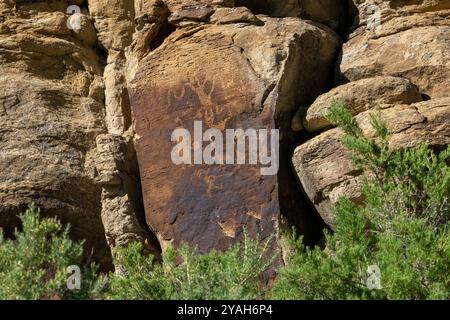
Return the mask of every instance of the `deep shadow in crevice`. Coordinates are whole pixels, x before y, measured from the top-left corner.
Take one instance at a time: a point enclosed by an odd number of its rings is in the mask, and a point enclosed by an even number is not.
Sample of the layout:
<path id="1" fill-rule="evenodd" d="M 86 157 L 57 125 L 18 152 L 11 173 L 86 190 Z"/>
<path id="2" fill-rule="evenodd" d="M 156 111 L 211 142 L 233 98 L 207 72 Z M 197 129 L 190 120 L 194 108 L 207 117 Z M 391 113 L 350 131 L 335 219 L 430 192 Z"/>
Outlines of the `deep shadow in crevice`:
<path id="1" fill-rule="evenodd" d="M 305 245 L 310 246 L 317 246 L 323 240 L 324 230 L 330 230 L 329 226 L 325 223 L 311 199 L 308 197 L 302 184 L 299 180 L 292 163 L 292 157 L 296 147 L 314 138 L 317 134 L 308 133 L 305 131 L 297 132 L 293 132 L 289 126 L 282 125 L 294 116 L 294 114 L 288 114 L 283 116 L 284 119 L 277 119 L 277 127 L 281 130 L 280 151 L 280 170 L 278 175 L 280 204 L 283 216 L 287 221 L 289 228 L 293 227 L 297 230 L 297 234 L 303 237 Z M 327 82 L 323 87 L 323 92 L 318 92 L 310 96 L 306 101 L 296 101 L 297 105 L 302 105 L 307 106 L 311 105 L 318 96 L 330 90 L 337 85 L 348 82 L 340 72 L 339 66 L 342 59 L 342 48 L 338 53 L 335 59 L 335 67 L 331 69 Z M 341 31 L 341 36 L 344 41 L 347 40 L 349 34 L 359 23 L 359 13 L 352 0 L 344 3 Z"/>
<path id="2" fill-rule="evenodd" d="M 157 262 L 161 261 L 162 257 L 162 248 L 160 244 L 158 239 L 153 231 L 149 227 L 146 221 L 145 212 L 143 201 L 139 202 L 139 208 L 135 208 L 136 217 L 140 226 L 146 232 L 147 238 L 148 236 L 146 245 L 151 248 L 150 252 L 146 252 L 151 254 L 155 257 L 155 261 Z M 142 188 L 140 182 L 136 188 L 137 188 L 140 194 L 142 194 Z"/>
<path id="3" fill-rule="evenodd" d="M 431 97 L 428 95 L 424 93 L 422 93 L 421 96 L 423 100 L 423 101 L 427 101 L 431 100 Z"/>
<path id="4" fill-rule="evenodd" d="M 161 25 L 157 35 L 152 39 L 149 45 L 151 51 L 155 50 L 164 43 L 165 39 L 169 37 L 173 32 L 175 32 L 176 28 L 175 26 L 167 22 L 166 22 Z"/>
<path id="5" fill-rule="evenodd" d="M 297 110 L 293 109 L 285 112 L 275 119 L 277 129 L 280 129 L 280 150 L 279 154 L 280 158 L 278 177 L 279 195 L 279 201 L 282 218 L 282 226 L 283 230 L 295 228 L 297 236 L 302 236 L 304 244 L 311 247 L 316 246 L 323 237 L 323 230 L 328 228 L 309 197 L 306 193 L 302 184 L 299 180 L 292 162 L 293 154 L 296 147 L 308 141 L 314 137 L 313 135 L 305 132 L 294 132 L 290 127 L 291 120 Z M 294 105 L 310 105 L 321 94 L 328 91 L 332 87 L 333 81 L 333 72 L 331 69 L 328 76 L 327 76 L 323 86 L 323 90 L 306 96 L 302 91 L 297 92 Z M 305 81 L 304 78 L 298 81 Z"/>
<path id="6" fill-rule="evenodd" d="M 281 134 L 283 137 L 280 142 L 280 169 L 278 174 L 279 196 L 279 200 L 281 212 L 287 226 L 283 226 L 284 229 L 295 229 L 298 236 L 302 236 L 304 244 L 308 246 L 316 246 L 323 236 L 323 230 L 327 227 L 314 205 L 307 195 L 301 183 L 298 179 L 294 168 L 292 164 L 292 159 L 293 151 L 299 143 L 307 142 L 306 137 L 300 134 L 291 132 L 283 132 L 283 129 Z"/>
<path id="7" fill-rule="evenodd" d="M 154 232 L 149 227 L 146 221 L 146 217 L 144 203 L 144 196 L 142 190 L 141 177 L 134 143 L 130 140 L 128 148 L 126 163 L 128 170 L 127 177 L 126 179 L 122 179 L 124 184 L 124 189 L 130 200 L 136 220 L 140 227 L 145 233 L 144 254 L 152 254 L 158 262 L 161 258 L 162 248 Z M 130 115 L 131 117 L 131 110 Z"/>
<path id="8" fill-rule="evenodd" d="M 273 1 L 267 0 L 235 0 L 235 6 L 237 7 L 241 6 L 246 7 L 252 11 L 252 13 L 257 14 L 265 14 L 269 15 L 272 9 L 273 5 Z"/>
<path id="9" fill-rule="evenodd" d="M 360 22 L 359 16 L 360 16 L 359 10 L 355 4 L 353 0 L 347 0 L 347 10 L 346 8 L 347 15 L 345 24 L 346 28 L 347 37 L 352 32 L 359 26 Z"/>
<path id="10" fill-rule="evenodd" d="M 135 211 L 137 220 L 142 229 L 145 231 L 148 237 L 149 245 L 155 249 L 156 251 L 152 253 L 155 257 L 157 261 L 161 259 L 162 249 L 158 239 L 153 231 L 149 227 L 146 221 L 146 218 L 143 197 L 142 186 L 141 184 L 139 168 L 138 167 L 137 178 L 135 187 L 136 189 L 136 193 L 141 196 L 135 202 L 134 200 L 135 205 L 134 209 Z"/>

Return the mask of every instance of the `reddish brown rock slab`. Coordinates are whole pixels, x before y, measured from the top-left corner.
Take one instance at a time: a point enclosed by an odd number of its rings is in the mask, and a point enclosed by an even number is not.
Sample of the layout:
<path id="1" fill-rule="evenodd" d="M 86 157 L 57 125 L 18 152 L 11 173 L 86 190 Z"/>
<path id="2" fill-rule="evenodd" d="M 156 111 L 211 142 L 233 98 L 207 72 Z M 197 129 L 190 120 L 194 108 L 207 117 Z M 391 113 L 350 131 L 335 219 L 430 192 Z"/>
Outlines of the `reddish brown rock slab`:
<path id="1" fill-rule="evenodd" d="M 286 21 L 265 18 L 265 27 L 243 26 L 236 28 L 224 26 L 212 26 L 179 40 L 176 34 L 140 63 L 136 76 L 131 85 L 131 100 L 134 116 L 136 135 L 136 147 L 141 174 L 147 223 L 157 236 L 163 248 L 170 243 L 177 245 L 183 242 L 198 246 L 201 251 L 227 248 L 241 238 L 244 225 L 252 236 L 258 234 L 263 238 L 277 234 L 282 214 L 278 197 L 284 197 L 286 191 L 280 192 L 279 176 L 287 176 L 286 172 L 271 176 L 261 176 L 260 165 L 175 165 L 170 158 L 175 143 L 171 141 L 172 132 L 178 128 L 186 128 L 193 135 L 194 121 L 203 121 L 203 129 L 216 128 L 223 132 L 227 129 L 272 129 L 279 126 L 279 120 L 291 116 L 301 100 L 312 99 L 313 92 L 325 86 L 326 72 L 315 74 L 312 68 L 326 68 L 332 65 L 339 42 L 334 35 L 297 19 Z M 315 58 L 300 58 L 305 50 L 315 50 Z M 252 47 L 248 50 L 239 44 L 251 41 Z M 282 94 L 287 88 L 292 89 L 290 95 Z M 303 206 L 300 200 L 296 198 L 297 208 Z M 299 214 L 307 215 L 304 208 Z M 291 170 L 288 164 L 283 171 Z M 298 90 L 310 86 L 310 90 Z"/>
<path id="2" fill-rule="evenodd" d="M 136 130 L 139 137 L 137 147 L 142 179 L 147 221 L 152 228 L 159 236 L 162 244 L 173 241 L 177 244 L 182 241 L 199 245 L 200 249 L 226 248 L 242 230 L 244 224 L 251 233 L 266 231 L 265 237 L 275 230 L 276 219 L 279 213 L 276 184 L 276 176 L 261 177 L 257 166 L 238 166 L 174 165 L 171 160 L 171 152 L 174 145 L 171 141 L 171 132 L 178 128 L 185 128 L 193 133 L 194 120 L 201 120 L 210 128 L 232 128 L 241 123 L 250 127 L 273 126 L 273 120 L 253 117 L 251 113 L 259 113 L 256 109 L 251 110 L 250 106 L 258 107 L 258 93 L 264 89 L 263 84 L 240 56 L 239 52 L 234 49 L 223 39 L 217 37 L 214 42 L 199 45 L 191 44 L 200 52 L 202 46 L 206 54 L 199 59 L 186 56 L 194 65 L 196 73 L 183 75 L 169 73 L 167 77 L 156 74 L 151 78 L 158 78 L 157 82 L 140 82 L 147 88 L 137 88 L 133 101 L 136 119 Z M 228 57 L 228 67 L 214 63 L 223 60 L 224 55 Z M 207 79 L 195 78 L 203 73 L 207 75 Z M 242 71 L 235 74 L 235 69 Z"/>

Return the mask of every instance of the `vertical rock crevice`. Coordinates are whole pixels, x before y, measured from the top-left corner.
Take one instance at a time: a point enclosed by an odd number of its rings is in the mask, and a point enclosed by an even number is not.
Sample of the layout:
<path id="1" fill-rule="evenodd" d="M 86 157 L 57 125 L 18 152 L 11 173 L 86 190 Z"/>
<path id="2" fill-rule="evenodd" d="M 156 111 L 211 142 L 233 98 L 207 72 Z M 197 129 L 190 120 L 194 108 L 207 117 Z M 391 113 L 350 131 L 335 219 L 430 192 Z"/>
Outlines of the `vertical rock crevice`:
<path id="1" fill-rule="evenodd" d="M 95 162 L 99 177 L 98 182 L 102 188 L 102 219 L 105 229 L 106 239 L 111 248 L 113 253 L 116 247 L 125 245 L 131 242 L 140 242 L 144 244 L 145 251 L 159 257 L 161 250 L 156 238 L 145 223 L 140 177 L 134 146 L 133 122 L 128 92 L 127 75 L 128 62 L 127 55 L 127 49 L 132 43 L 136 26 L 135 21 L 135 3 L 131 1 L 116 1 L 115 6 L 106 1 L 89 1 L 89 8 L 97 31 L 99 44 L 106 54 L 106 63 L 103 74 L 104 88 L 105 118 L 107 133 L 97 136 L 96 140 L 97 152 Z"/>
<path id="2" fill-rule="evenodd" d="M 302 43 L 314 43 L 314 39 L 302 39 L 292 43 L 289 49 L 288 68 L 282 72 L 283 76 L 280 81 L 277 90 L 277 103 L 276 110 L 280 110 L 276 118 L 276 125 L 280 130 L 280 170 L 278 174 L 279 196 L 281 215 L 281 228 L 288 229 L 294 227 L 303 238 L 307 245 L 316 245 L 323 236 L 323 231 L 327 226 L 314 205 L 314 201 L 309 198 L 297 176 L 292 161 L 293 152 L 297 146 L 309 140 L 313 135 L 304 132 L 298 132 L 303 129 L 302 118 L 308 107 L 321 95 L 333 87 L 336 62 L 332 64 L 329 69 L 322 74 L 302 75 L 301 70 L 305 68 L 301 61 L 308 53 L 313 54 L 314 49 L 301 47 Z M 338 1 L 334 0 L 325 1 L 305 0 L 266 1 L 237 0 L 234 5 L 247 7 L 255 14 L 263 14 L 274 17 L 298 17 L 302 19 L 310 20 L 323 28 L 332 28 L 344 41 L 348 35 L 348 30 L 355 13 L 350 10 L 347 0 Z M 308 93 L 306 82 L 314 82 L 318 85 L 312 91 Z M 334 55 L 334 61 L 338 61 L 340 49 Z M 294 126 L 298 121 L 298 129 Z M 291 106 L 290 110 L 285 106 Z"/>

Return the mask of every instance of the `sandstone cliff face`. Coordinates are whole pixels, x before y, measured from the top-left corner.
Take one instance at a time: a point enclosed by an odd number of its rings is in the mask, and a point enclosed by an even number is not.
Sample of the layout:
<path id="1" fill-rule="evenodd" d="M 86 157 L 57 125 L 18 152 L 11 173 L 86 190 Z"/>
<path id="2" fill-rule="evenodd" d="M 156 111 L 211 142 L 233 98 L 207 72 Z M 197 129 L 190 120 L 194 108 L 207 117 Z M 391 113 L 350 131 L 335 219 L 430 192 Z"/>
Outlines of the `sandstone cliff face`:
<path id="1" fill-rule="evenodd" d="M 100 58 L 90 44 L 79 40 L 67 27 L 65 13 L 66 3 L 2 1 L 0 5 L 1 16 L 0 49 L 1 72 L 0 81 L 0 130 L 1 134 L 0 171 L 0 227 L 14 227 L 15 215 L 23 211 L 32 200 L 47 213 L 59 216 L 63 221 L 72 223 L 74 237 L 88 239 L 87 245 L 94 248 L 97 256 L 107 260 L 109 254 L 100 217 L 101 205 L 101 189 L 95 182 L 95 137 L 105 131 L 104 116 L 102 68 Z"/>
<path id="2" fill-rule="evenodd" d="M 11 230 L 17 223 L 16 215 L 34 200 L 46 213 L 71 223 L 74 238 L 84 238 L 98 260 L 108 268 L 114 247 L 134 241 L 144 242 L 149 252 L 156 253 L 170 243 L 177 245 L 184 241 L 197 245 L 203 252 L 213 248 L 223 249 L 241 238 L 243 225 L 253 234 L 274 235 L 273 250 L 279 246 L 277 235 L 282 227 L 296 226 L 309 243 L 316 243 L 325 224 L 332 227 L 331 205 L 343 194 L 362 202 L 358 189 L 359 173 L 354 170 L 348 155 L 339 143 L 340 131 L 331 127 L 324 117 L 332 101 L 344 101 L 368 135 L 372 134 L 367 121 L 369 112 L 379 108 L 393 131 L 391 142 L 394 147 L 408 147 L 424 140 L 438 150 L 449 144 L 450 0 L 405 1 L 325 0 L 274 1 L 228 0 L 114 0 L 38 1 L 0 0 L 0 226 Z M 260 175 L 261 165 L 175 165 L 171 158 L 173 131 L 181 127 L 193 132 L 194 121 L 202 121 L 205 129 L 279 129 L 279 170 L 277 175 Z"/>
<path id="3" fill-rule="evenodd" d="M 130 240 L 143 240 L 149 237 L 139 224 L 136 213 L 142 205 L 131 135 L 125 133 L 131 124 L 131 114 L 126 108 L 128 97 L 122 69 L 115 66 L 121 62 L 113 53 L 105 58 L 106 47 L 117 48 L 120 53 L 128 43 L 109 32 L 109 36 L 98 31 L 106 19 L 111 29 L 114 23 L 123 24 L 122 16 L 115 15 L 115 11 L 102 13 L 101 19 L 91 16 L 84 1 L 8 1 L 0 1 L 0 63 L 2 73 L 0 77 L 0 226 L 12 230 L 17 224 L 17 214 L 21 212 L 33 201 L 48 215 L 59 217 L 63 223 L 71 223 L 74 239 L 85 239 L 89 253 L 93 248 L 94 257 L 106 268 L 110 268 L 111 258 L 110 248 Z M 90 5 L 95 7 L 95 1 L 89 1 Z M 67 12 L 76 14 L 70 17 Z"/>

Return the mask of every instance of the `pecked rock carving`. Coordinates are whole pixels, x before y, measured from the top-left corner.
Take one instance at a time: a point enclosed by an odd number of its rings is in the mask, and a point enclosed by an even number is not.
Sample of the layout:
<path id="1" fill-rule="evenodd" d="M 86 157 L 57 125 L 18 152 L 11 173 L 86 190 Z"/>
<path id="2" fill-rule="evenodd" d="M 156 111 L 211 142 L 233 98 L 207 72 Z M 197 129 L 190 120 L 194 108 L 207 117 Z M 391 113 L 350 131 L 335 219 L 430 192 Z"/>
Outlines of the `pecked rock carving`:
<path id="1" fill-rule="evenodd" d="M 312 100 L 315 92 L 320 92 L 325 87 L 330 76 L 328 70 L 335 58 L 339 40 L 329 29 L 322 29 L 296 19 L 283 20 L 264 17 L 257 17 L 265 23 L 261 26 L 246 24 L 237 29 L 227 26 L 208 26 L 187 38 L 171 41 L 178 33 L 173 34 L 166 43 L 142 60 L 131 86 L 131 102 L 136 122 L 136 148 L 140 166 L 147 222 L 158 237 L 163 247 L 169 243 L 178 244 L 182 241 L 197 245 L 202 252 L 214 248 L 224 249 L 240 238 L 244 225 L 252 235 L 258 233 L 264 238 L 277 233 L 282 220 L 294 217 L 312 225 L 304 205 L 293 205 L 290 213 L 281 204 L 280 198 L 291 191 L 284 177 L 287 168 L 281 164 L 279 175 L 267 176 L 260 175 L 260 165 L 175 165 L 171 159 L 173 145 L 171 133 L 178 128 L 184 128 L 193 133 L 194 121 L 201 121 L 205 127 L 218 129 L 222 132 L 228 129 L 280 129 L 285 136 L 281 139 L 281 148 L 286 148 L 290 139 L 288 129 L 282 119 L 290 117 L 297 104 Z M 304 228 L 304 232 L 312 238 L 313 230 Z M 307 52 L 314 52 L 314 60 L 308 58 Z"/>

